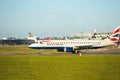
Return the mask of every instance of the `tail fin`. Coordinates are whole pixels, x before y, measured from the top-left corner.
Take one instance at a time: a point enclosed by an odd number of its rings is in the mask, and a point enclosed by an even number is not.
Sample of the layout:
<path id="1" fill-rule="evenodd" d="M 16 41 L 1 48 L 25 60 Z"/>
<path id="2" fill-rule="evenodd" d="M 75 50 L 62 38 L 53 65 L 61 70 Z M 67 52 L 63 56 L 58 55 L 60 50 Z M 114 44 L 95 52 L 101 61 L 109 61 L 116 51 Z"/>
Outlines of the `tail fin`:
<path id="1" fill-rule="evenodd" d="M 113 34 L 120 33 L 120 26 L 119 26 L 111 33 Z"/>
<path id="2" fill-rule="evenodd" d="M 49 37 L 46 39 L 41 41 L 44 42 L 50 42 L 51 38 Z"/>
<path id="3" fill-rule="evenodd" d="M 48 36 L 47 40 L 51 40 L 50 36 L 49 38 Z"/>
<path id="4" fill-rule="evenodd" d="M 109 40 L 113 42 L 119 42 L 120 38 L 120 26 L 118 26 L 112 33 L 112 35 L 108 37 Z"/>

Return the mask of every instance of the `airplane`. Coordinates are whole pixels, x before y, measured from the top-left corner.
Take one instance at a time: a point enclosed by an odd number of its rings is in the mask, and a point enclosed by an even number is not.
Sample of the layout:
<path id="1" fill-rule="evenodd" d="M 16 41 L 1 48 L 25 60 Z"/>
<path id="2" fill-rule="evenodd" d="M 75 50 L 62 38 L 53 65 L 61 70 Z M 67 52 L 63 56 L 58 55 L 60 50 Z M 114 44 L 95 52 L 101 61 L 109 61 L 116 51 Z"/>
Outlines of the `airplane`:
<path id="1" fill-rule="evenodd" d="M 77 40 L 67 40 L 69 39 L 63 40 L 52 40 L 49 38 L 46 40 L 40 40 L 30 45 L 29 44 L 29 48 L 36 49 L 40 49 L 38 50 L 45 49 L 57 49 L 58 51 L 67 52 L 76 52 L 77 50 L 86 49 L 95 49 L 93 48 L 97 49 L 95 48 L 100 48 L 113 45 L 117 44 L 119 42 L 120 34 L 119 36 L 120 32 L 120 26 L 116 28 L 108 38 L 101 40 L 81 40 L 83 39 Z"/>

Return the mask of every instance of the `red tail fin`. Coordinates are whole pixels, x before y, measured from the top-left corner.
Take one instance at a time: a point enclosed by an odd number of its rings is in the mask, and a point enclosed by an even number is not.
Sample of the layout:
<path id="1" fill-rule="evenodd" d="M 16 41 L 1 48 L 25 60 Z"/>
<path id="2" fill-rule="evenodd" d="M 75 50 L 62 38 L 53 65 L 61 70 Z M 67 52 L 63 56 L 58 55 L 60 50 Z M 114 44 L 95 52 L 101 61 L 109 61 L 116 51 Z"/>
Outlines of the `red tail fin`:
<path id="1" fill-rule="evenodd" d="M 119 40 L 120 28 L 120 26 L 118 26 L 112 33 L 112 35 L 108 37 L 110 41 L 114 42 L 118 42 Z"/>
<path id="2" fill-rule="evenodd" d="M 113 34 L 120 33 L 120 26 L 119 26 L 111 33 Z"/>
<path id="3" fill-rule="evenodd" d="M 50 36 L 49 38 L 48 36 L 47 40 L 51 40 Z"/>
<path id="4" fill-rule="evenodd" d="M 50 42 L 51 38 L 49 37 L 46 39 L 41 41 L 44 42 Z"/>

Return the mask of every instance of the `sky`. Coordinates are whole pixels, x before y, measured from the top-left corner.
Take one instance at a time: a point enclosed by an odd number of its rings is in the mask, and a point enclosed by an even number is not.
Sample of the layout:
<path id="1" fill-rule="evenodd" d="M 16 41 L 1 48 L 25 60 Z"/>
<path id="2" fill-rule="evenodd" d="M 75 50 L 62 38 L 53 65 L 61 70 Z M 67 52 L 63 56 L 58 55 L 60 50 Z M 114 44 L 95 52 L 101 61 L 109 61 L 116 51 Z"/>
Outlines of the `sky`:
<path id="1" fill-rule="evenodd" d="M 120 26 L 120 0 L 0 0 L 0 38 L 7 37 L 13 37 L 24 38 L 30 32 L 34 35 L 40 37 L 53 37 L 58 36 L 56 37 L 63 36 L 67 36 L 76 33 L 87 32 L 91 32 L 93 28 L 94 29 L 95 29 L 99 32 L 110 32 L 114 30 L 119 24 Z"/>

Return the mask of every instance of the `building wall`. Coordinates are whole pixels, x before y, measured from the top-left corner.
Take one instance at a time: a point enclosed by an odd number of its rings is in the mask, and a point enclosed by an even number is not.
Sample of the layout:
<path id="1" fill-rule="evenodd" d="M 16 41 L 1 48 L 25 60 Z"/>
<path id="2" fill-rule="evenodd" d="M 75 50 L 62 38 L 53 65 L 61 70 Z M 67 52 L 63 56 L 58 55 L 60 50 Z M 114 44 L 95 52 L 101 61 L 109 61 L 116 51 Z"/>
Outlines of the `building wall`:
<path id="1" fill-rule="evenodd" d="M 28 45 L 34 42 L 34 40 L 0 40 L 0 45 Z"/>

